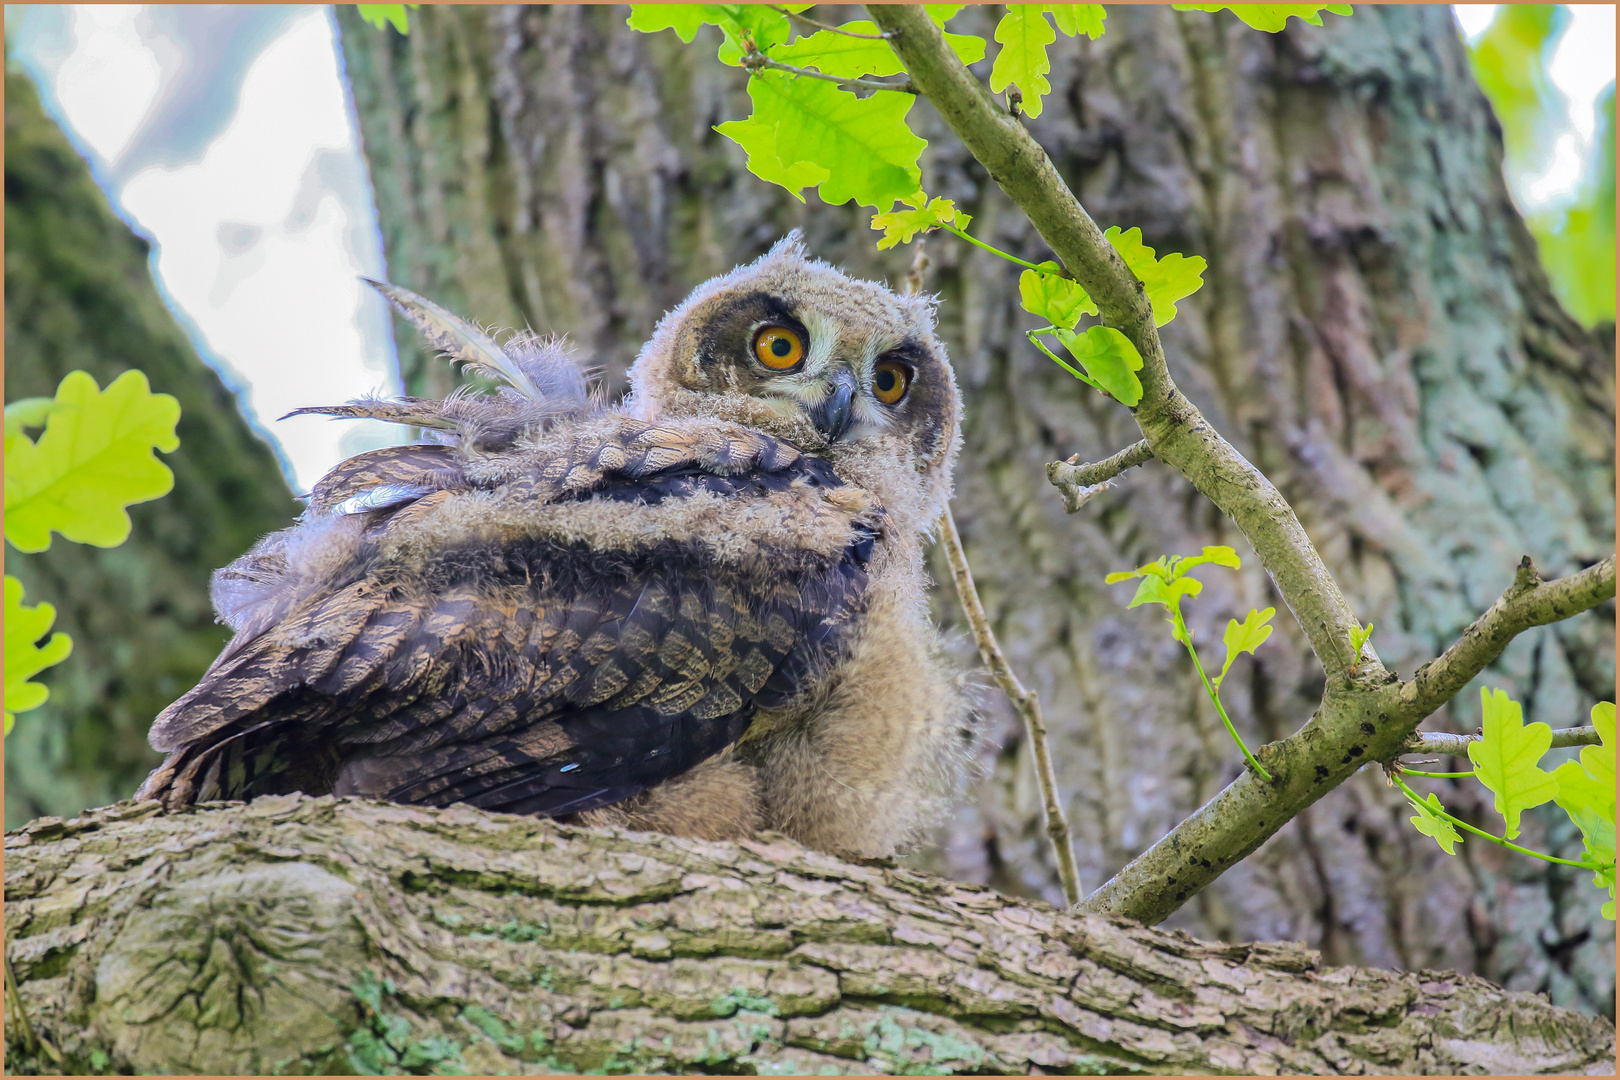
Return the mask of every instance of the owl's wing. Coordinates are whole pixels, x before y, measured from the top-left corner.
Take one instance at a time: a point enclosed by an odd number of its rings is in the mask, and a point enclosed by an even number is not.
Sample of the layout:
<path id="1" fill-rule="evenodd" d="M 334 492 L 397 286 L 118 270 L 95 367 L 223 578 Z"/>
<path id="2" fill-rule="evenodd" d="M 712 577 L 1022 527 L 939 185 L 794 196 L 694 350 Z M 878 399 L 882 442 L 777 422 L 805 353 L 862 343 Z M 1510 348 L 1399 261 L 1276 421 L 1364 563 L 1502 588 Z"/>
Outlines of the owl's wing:
<path id="1" fill-rule="evenodd" d="M 765 543 L 750 559 L 717 560 L 711 546 L 677 539 L 619 548 L 532 538 L 451 545 L 408 573 L 386 562 L 317 592 L 249 642 L 235 642 L 199 685 L 164 711 L 152 728 L 152 743 L 171 754 L 140 792 L 175 804 L 290 790 L 360 794 L 433 805 L 457 802 L 521 813 L 572 813 L 618 801 L 689 768 L 741 738 L 757 708 L 787 702 L 838 646 L 863 602 L 875 527 L 836 490 L 844 486 L 825 464 L 783 447 L 762 445 L 715 468 L 712 437 L 707 447 L 648 460 L 608 453 L 587 484 L 551 484 L 560 501 L 625 503 L 679 515 L 686 500 L 719 497 L 738 513 L 784 512 L 822 494 L 842 521 L 842 543 L 817 547 Z M 379 534 L 415 518 L 420 525 L 458 486 L 452 456 L 436 447 L 402 447 L 355 462 L 317 494 L 329 504 L 357 500 Z M 647 443 L 642 429 L 618 441 Z M 551 470 L 577 481 L 578 469 Z"/>

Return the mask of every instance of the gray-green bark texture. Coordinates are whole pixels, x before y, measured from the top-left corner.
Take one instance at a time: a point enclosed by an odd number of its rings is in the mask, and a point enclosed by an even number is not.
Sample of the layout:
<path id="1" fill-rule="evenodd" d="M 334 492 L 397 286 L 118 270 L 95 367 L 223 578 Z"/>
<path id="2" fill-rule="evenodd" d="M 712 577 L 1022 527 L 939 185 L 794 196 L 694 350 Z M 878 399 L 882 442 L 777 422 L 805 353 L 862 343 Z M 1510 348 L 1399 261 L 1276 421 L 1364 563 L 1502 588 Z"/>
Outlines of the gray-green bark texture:
<path id="1" fill-rule="evenodd" d="M 994 1072 L 1514 1074 L 1613 1070 L 1614 1025 L 1452 971 L 1399 973 L 1322 966 L 1319 954 L 1296 944 L 1229 945 L 1052 908 L 889 864 L 843 862 L 771 835 L 735 845 L 571 828 L 532 818 L 290 795 L 163 816 L 152 803 L 118 805 L 69 821 L 44 819 L 6 837 L 8 947 L 36 1048 L 24 1050 L 16 1017 L 8 1014 L 8 1070 L 161 1073 L 633 1072 L 800 1074 Z"/>
<path id="2" fill-rule="evenodd" d="M 1501 179 L 1501 138 L 1445 7 L 1375 7 L 1267 36 L 1220 15 L 1118 5 L 1098 42 L 1058 40 L 1046 112 L 1028 126 L 1100 225 L 1141 226 L 1150 246 L 1207 258 L 1206 284 L 1162 335 L 1181 390 L 1287 495 L 1389 667 L 1407 678 L 1494 601 L 1527 553 L 1549 579 L 1592 563 L 1613 549 L 1614 421 L 1612 339 L 1587 333 L 1558 308 Z M 799 202 L 743 171 L 744 154 L 711 127 L 748 114 L 743 73 L 715 62 L 713 44 L 628 31 L 623 7 L 422 7 L 407 38 L 338 15 L 393 279 L 485 323 L 567 333 L 616 386 L 658 317 L 699 281 L 756 255 L 793 225 L 805 228 L 813 252 L 862 275 L 901 281 L 912 252 L 876 252 L 867 210 Z M 1242 543 L 1226 520 L 1171 471 L 1149 462 L 1070 518 L 1042 465 L 1075 453 L 1097 461 L 1139 438 L 1129 415 L 1060 372 L 1024 341 L 1015 267 L 943 235 L 928 241 L 943 325 L 967 404 L 955 516 L 996 631 L 1020 677 L 1041 695 L 1087 889 L 1097 885 L 1227 783 L 1241 766 L 1181 649 L 1149 611 L 1126 611 L 1130 586 L 1103 586 L 1105 573 L 1215 543 Z M 1615 938 L 1586 877 L 1471 842 L 1450 858 L 1410 827 L 1404 801 L 1370 768 L 1323 800 L 1176 914 L 1169 925 L 1226 941 L 1302 937 L 1334 964 L 1458 969 L 1612 1016 Z M 1059 898 L 1028 754 L 1006 701 L 985 691 L 988 774 L 919 865 L 1010 892 Z M 1612 603 L 1591 614 L 1523 635 L 1481 679 L 1523 700 L 1528 718 L 1570 727 L 1614 690 Z M 1320 699 L 1323 676 L 1287 615 L 1253 663 L 1242 659 L 1222 695 L 1251 746 L 1296 731 Z M 923 159 L 925 188 L 971 211 L 976 235 L 1032 261 L 1048 256 L 1031 229 L 922 101 L 911 116 L 931 144 Z M 1227 618 L 1279 602 L 1252 556 L 1241 573 L 1217 572 L 1187 611 L 1198 641 L 1213 659 Z M 1552 813 L 1526 823 L 1532 845 L 1578 857 L 1579 836 Z M 437 393 L 452 381 L 444 364 L 405 347 L 406 385 Z M 1479 724 L 1476 684 L 1431 726 L 1469 732 Z M 1444 788 L 1447 804 L 1488 825 L 1489 804 L 1466 782 Z M 951 26 L 989 35 L 999 8 L 966 9 Z M 961 626 L 948 583 L 935 598 L 942 623 Z M 969 636 L 954 642 L 964 668 L 978 665 Z"/>
<path id="3" fill-rule="evenodd" d="M 17 825 L 43 814 L 70 814 L 126 798 L 159 759 L 144 738 L 153 717 L 199 678 L 229 635 L 214 619 L 207 593 L 209 573 L 241 553 L 263 533 L 285 526 L 298 511 L 270 449 L 248 426 L 218 376 L 203 363 L 160 297 L 151 277 L 148 245 L 115 215 L 79 154 L 44 111 L 27 76 L 7 71 L 5 104 L 5 399 L 51 395 L 69 371 L 85 369 L 103 386 L 131 367 L 145 371 L 154 391 L 173 394 L 180 402 L 179 450 L 162 458 L 175 474 L 175 489 L 162 499 L 131 508 L 132 534 L 119 548 L 99 549 L 57 539 L 39 555 L 7 551 L 6 571 L 23 581 L 28 603 L 49 602 L 75 645 L 70 659 L 38 676 L 52 690 L 48 704 L 20 716 L 5 745 L 5 809 L 7 824 Z"/>

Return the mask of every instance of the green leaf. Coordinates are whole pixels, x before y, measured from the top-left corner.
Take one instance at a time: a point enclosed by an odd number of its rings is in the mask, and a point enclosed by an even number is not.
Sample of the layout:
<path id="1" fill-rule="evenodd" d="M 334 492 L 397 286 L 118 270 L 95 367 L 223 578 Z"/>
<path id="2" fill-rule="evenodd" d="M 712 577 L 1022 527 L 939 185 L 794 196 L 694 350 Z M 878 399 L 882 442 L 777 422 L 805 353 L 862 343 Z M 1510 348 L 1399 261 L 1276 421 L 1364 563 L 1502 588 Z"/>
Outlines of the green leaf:
<path id="1" fill-rule="evenodd" d="M 744 37 L 751 38 L 758 51 L 768 53 L 772 47 L 787 41 L 791 33 L 791 23 L 786 15 L 765 4 L 742 3 L 730 5 L 704 5 L 724 14 L 715 21 L 726 37 L 718 51 L 718 58 L 725 64 L 739 66 L 745 52 Z"/>
<path id="2" fill-rule="evenodd" d="M 56 406 L 55 398 L 24 398 L 5 405 L 5 435 L 8 440 L 13 437 L 24 435 L 26 428 L 41 427 L 45 425 L 51 412 Z"/>
<path id="3" fill-rule="evenodd" d="M 690 44 L 701 26 L 712 21 L 709 10 L 713 5 L 661 3 L 631 5 L 631 13 L 627 21 L 629 28 L 649 33 L 667 29 L 674 29 L 682 42 Z"/>
<path id="4" fill-rule="evenodd" d="M 1429 793 L 1426 802 L 1421 802 L 1407 795 L 1408 802 L 1419 813 L 1410 819 L 1419 832 L 1433 838 L 1448 855 L 1455 854 L 1454 845 L 1463 842 L 1463 838 L 1451 822 L 1440 814 L 1445 810 L 1435 793 Z"/>
<path id="5" fill-rule="evenodd" d="M 1212 564 L 1234 569 L 1241 569 L 1241 560 L 1233 548 L 1222 545 L 1206 545 L 1198 556 L 1162 556 L 1153 562 L 1129 571 L 1109 573 L 1104 582 L 1108 584 L 1143 577 L 1156 577 L 1169 582 L 1181 579 L 1192 569 L 1200 565 Z"/>
<path id="6" fill-rule="evenodd" d="M 1616 798 L 1614 787 L 1592 776 L 1576 761 L 1564 761 L 1551 774 L 1558 784 L 1557 803 L 1581 830 L 1589 847 L 1603 854 L 1603 859 L 1614 859 Z"/>
<path id="7" fill-rule="evenodd" d="M 1085 290 L 1076 281 L 1055 275 L 1061 269 L 1056 262 L 1048 261 L 1039 265 L 1054 272 L 1042 273 L 1035 270 L 1026 270 L 1021 274 L 1019 284 L 1022 306 L 1028 311 L 1062 329 L 1073 330 L 1082 314 L 1098 314 L 1098 309 Z"/>
<path id="8" fill-rule="evenodd" d="M 36 552 L 49 548 L 52 529 L 73 541 L 108 547 L 122 543 L 131 528 L 125 506 L 159 497 L 173 488 L 173 473 L 153 456 L 154 449 L 170 452 L 179 446 L 174 430 L 180 414 L 175 397 L 151 393 L 144 373 L 133 370 L 124 372 L 102 392 L 88 373 L 75 370 L 62 379 L 44 433 L 35 444 L 22 434 L 7 438 L 6 446 L 4 501 L 6 538 L 21 551 Z"/>
<path id="9" fill-rule="evenodd" d="M 1373 632 L 1374 624 L 1370 623 L 1364 628 L 1358 623 L 1354 623 L 1349 633 L 1353 661 L 1358 662 L 1363 648 Z"/>
<path id="10" fill-rule="evenodd" d="M 1237 4 L 1173 4 L 1174 10 L 1214 12 L 1229 10 L 1241 20 L 1254 29 L 1275 33 L 1283 30 L 1289 17 L 1297 17 L 1310 24 L 1319 26 L 1323 25 L 1320 13 L 1324 11 L 1343 16 L 1349 16 L 1354 12 L 1351 4 L 1300 4 L 1278 5 L 1241 3 Z"/>
<path id="11" fill-rule="evenodd" d="M 1255 650 L 1269 638 L 1273 629 L 1269 622 L 1275 614 L 1275 609 L 1269 607 L 1261 611 L 1252 609 L 1241 624 L 1235 620 L 1229 620 L 1223 639 L 1227 652 L 1226 660 L 1219 675 L 1213 680 L 1215 687 L 1219 688 L 1236 658 L 1243 653 L 1254 654 Z"/>
<path id="12" fill-rule="evenodd" d="M 1046 18 L 1042 7 L 1035 5 L 1008 5 L 994 32 L 994 39 L 1002 45 L 993 65 L 990 80 L 991 92 L 999 93 L 1015 83 L 1023 96 L 1022 110 L 1031 118 L 1039 117 L 1043 109 L 1042 98 L 1052 91 L 1046 75 L 1051 69 L 1046 47 L 1056 41 L 1056 34 Z"/>
<path id="13" fill-rule="evenodd" d="M 1104 390 L 1123 404 L 1134 407 L 1142 398 L 1142 386 L 1135 372 L 1142 368 L 1143 361 L 1135 347 L 1123 333 L 1110 327 L 1092 326 L 1081 335 L 1060 327 L 1054 333 L 1069 352 Z"/>
<path id="14" fill-rule="evenodd" d="M 877 244 L 879 250 L 891 249 L 900 243 L 908 243 L 920 232 L 948 224 L 958 229 L 966 229 L 971 220 L 970 216 L 958 210 L 952 200 L 936 198 L 921 207 L 912 203 L 912 208 L 874 215 L 871 225 L 874 230 L 881 230 L 884 234 Z"/>
<path id="15" fill-rule="evenodd" d="M 903 65 L 887 41 L 853 37 L 830 31 L 819 31 L 789 43 L 777 45 L 770 50 L 770 58 L 796 66 L 813 68 L 825 74 L 844 78 L 896 75 L 904 72 Z M 946 33 L 942 36 L 965 65 L 984 58 L 986 42 L 978 36 Z M 850 33 L 879 34 L 877 26 L 870 21 L 860 20 L 841 25 L 839 29 Z"/>
<path id="16" fill-rule="evenodd" d="M 1500 689 L 1482 688 L 1483 741 L 1468 744 L 1468 756 L 1475 766 L 1475 776 L 1495 794 L 1495 808 L 1506 820 L 1505 838 L 1513 840 L 1519 833 L 1520 814 L 1524 811 L 1552 800 L 1559 794 L 1560 782 L 1536 764 L 1550 746 L 1551 728 L 1546 723 L 1523 724 L 1521 706 Z"/>
<path id="17" fill-rule="evenodd" d="M 1093 41 L 1104 33 L 1106 14 L 1104 6 L 1099 4 L 1045 4 L 1043 9 L 1052 14 L 1057 30 L 1071 37 L 1084 33 Z"/>
<path id="18" fill-rule="evenodd" d="M 1590 718 L 1599 735 L 1601 742 L 1599 746 L 1584 747 L 1580 754 L 1580 762 L 1593 777 L 1612 792 L 1615 788 L 1616 773 L 1615 726 L 1615 704 L 1611 702 L 1600 702 L 1591 709 Z"/>
<path id="19" fill-rule="evenodd" d="M 673 28 L 684 43 L 693 41 L 698 28 L 706 24 L 718 26 L 724 36 L 717 55 L 723 63 L 738 67 L 744 54 L 744 38 L 751 37 L 758 51 L 768 52 L 771 47 L 786 41 L 791 33 L 790 22 L 785 14 L 764 4 L 633 4 L 626 24 L 643 33 Z M 791 10 L 801 10 L 811 5 L 786 5 Z"/>
<path id="20" fill-rule="evenodd" d="M 1154 576 L 1165 580 L 1169 579 L 1168 568 L 1169 557 L 1162 556 L 1153 562 L 1129 571 L 1112 572 L 1105 577 L 1105 584 L 1111 584 L 1147 576 Z"/>
<path id="21" fill-rule="evenodd" d="M 966 4 L 926 4 L 922 6 L 932 20 L 942 29 L 946 23 L 964 8 Z"/>
<path id="22" fill-rule="evenodd" d="M 1131 609 L 1147 604 L 1161 604 L 1168 608 L 1176 608 L 1183 597 L 1200 595 L 1203 585 L 1198 579 L 1187 577 L 1170 582 L 1156 575 L 1148 574 L 1143 577 L 1136 593 L 1127 609 Z"/>
<path id="23" fill-rule="evenodd" d="M 53 605 L 43 603 L 30 607 L 22 604 L 24 590 L 21 581 L 7 574 L 4 579 L 4 629 L 5 641 L 4 732 L 8 735 L 14 723 L 14 714 L 36 708 L 48 700 L 49 690 L 44 685 L 29 681 L 37 673 L 64 660 L 71 653 L 72 643 L 67 634 L 55 632 L 41 649 L 36 643 L 51 629 L 55 615 Z"/>
<path id="24" fill-rule="evenodd" d="M 1203 284 L 1201 276 L 1207 265 L 1202 257 L 1170 253 L 1156 260 L 1154 250 L 1142 244 L 1140 229 L 1135 227 L 1124 232 L 1114 225 L 1105 232 L 1105 237 L 1117 250 L 1131 271 L 1143 284 L 1153 311 L 1155 325 L 1162 327 L 1178 314 L 1175 302 L 1197 291 Z"/>
<path id="25" fill-rule="evenodd" d="M 748 153 L 747 168 L 759 178 L 783 187 L 802 202 L 804 198 L 802 188 L 816 186 L 829 179 L 829 171 L 811 162 L 803 161 L 784 167 L 778 155 L 776 144 L 776 125 L 751 117 L 745 120 L 731 121 L 715 126 L 715 130 L 740 145 Z"/>
<path id="26" fill-rule="evenodd" d="M 1169 576 L 1173 580 L 1182 576 L 1195 567 L 1200 565 L 1211 564 L 1233 569 L 1241 569 L 1241 560 L 1233 548 L 1223 545 L 1205 545 L 1200 555 L 1183 557 L 1179 556 L 1171 560 L 1168 565 Z"/>
<path id="27" fill-rule="evenodd" d="M 828 176 L 819 182 L 819 195 L 826 203 L 837 205 L 851 199 L 886 213 L 899 198 L 921 201 L 919 157 L 927 142 L 909 130 L 905 118 L 917 99 L 909 94 L 879 93 L 863 99 L 822 80 L 790 77 L 779 72 L 763 71 L 749 79 L 749 93 L 755 107 L 751 120 L 775 127 L 775 153 L 782 169 L 791 173 L 796 164 L 806 161 L 827 171 Z M 717 129 L 729 135 L 726 124 Z"/>
<path id="28" fill-rule="evenodd" d="M 408 35 L 409 31 L 407 8 L 416 9 L 420 4 L 356 4 L 357 12 L 364 21 L 380 30 L 386 25 L 391 25 L 402 35 Z"/>
<path id="29" fill-rule="evenodd" d="M 1602 702 L 1592 708 L 1591 717 L 1602 741 L 1600 746 L 1583 748 L 1579 763 L 1565 760 L 1551 774 L 1560 786 L 1555 800 L 1581 831 L 1586 842 L 1583 859 L 1603 865 L 1595 872 L 1594 884 L 1609 891 L 1610 900 L 1603 908 L 1606 918 L 1614 919 L 1616 806 L 1615 769 L 1615 711 L 1613 703 Z"/>

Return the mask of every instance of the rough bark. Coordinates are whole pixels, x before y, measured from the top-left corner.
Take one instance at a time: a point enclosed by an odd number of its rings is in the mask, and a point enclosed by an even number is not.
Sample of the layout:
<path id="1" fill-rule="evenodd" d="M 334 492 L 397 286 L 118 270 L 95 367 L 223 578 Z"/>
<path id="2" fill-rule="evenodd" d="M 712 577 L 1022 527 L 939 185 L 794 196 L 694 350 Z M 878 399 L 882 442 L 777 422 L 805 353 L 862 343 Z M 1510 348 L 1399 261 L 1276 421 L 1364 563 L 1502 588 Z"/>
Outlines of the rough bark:
<path id="1" fill-rule="evenodd" d="M 28 555 L 7 551 L 6 571 L 22 580 L 29 602 L 49 601 L 58 611 L 55 629 L 71 634 L 75 646 L 69 659 L 39 676 L 52 692 L 46 706 L 21 715 L 6 742 L 6 821 L 16 825 L 45 813 L 66 814 L 126 797 L 159 759 L 144 740 L 153 715 L 197 681 L 229 635 L 215 623 L 207 594 L 209 572 L 233 559 L 262 534 L 285 525 L 297 511 L 271 450 L 249 427 L 220 378 L 203 363 L 160 297 L 151 277 L 148 245 L 115 215 L 82 158 L 40 106 L 36 91 L 25 75 L 6 73 L 5 398 L 51 396 L 68 371 L 86 369 L 103 386 L 130 367 L 145 371 L 153 388 L 180 400 L 179 449 L 163 458 L 175 474 L 175 489 L 161 500 L 132 507 L 133 533 L 120 548 L 98 549 L 57 539 L 46 553 Z"/>
<path id="2" fill-rule="evenodd" d="M 15 1017 L 7 1022 L 9 1071 L 196 1073 L 542 1071 L 830 1073 L 912 1072 L 1529 1073 L 1612 1069 L 1614 1025 L 1456 974 L 1324 968 L 1317 953 L 1296 944 L 1224 945 L 1093 916 L 1078 916 L 886 863 L 845 863 L 772 835 L 736 845 L 569 827 L 531 818 L 290 795 L 163 816 L 153 804 L 122 803 L 72 820 L 44 819 L 6 837 L 8 951 L 37 1048 L 25 1051 Z"/>
<path id="3" fill-rule="evenodd" d="M 1489 606 L 1527 553 L 1550 579 L 1594 562 L 1612 549 L 1614 416 L 1611 352 L 1557 308 L 1500 178 L 1500 137 L 1444 8 L 1360 8 L 1354 18 L 1262 36 L 1221 15 L 1116 6 L 1101 40 L 1054 45 L 1053 97 L 1030 129 L 1099 224 L 1141 225 L 1149 245 L 1206 257 L 1207 283 L 1163 334 L 1171 371 L 1185 394 L 1287 495 L 1388 667 L 1408 677 Z M 394 279 L 487 322 L 568 333 L 615 383 L 659 315 L 701 279 L 753 256 L 792 225 L 805 227 L 813 250 L 859 274 L 902 280 L 910 253 L 876 253 L 864 210 L 799 203 L 742 171 L 743 154 L 710 128 L 748 112 L 742 74 L 714 62 L 711 44 L 627 31 L 622 8 L 421 8 L 406 39 L 338 13 Z M 1129 416 L 1083 389 L 1023 342 L 1014 267 L 943 237 L 930 241 L 943 324 L 968 403 L 955 515 L 995 630 L 1022 680 L 1041 694 L 1086 886 L 1094 887 L 1235 777 L 1240 767 L 1185 658 L 1151 614 L 1124 611 L 1130 592 L 1101 585 L 1106 572 L 1237 538 L 1220 514 L 1161 464 L 1133 470 L 1069 518 L 1042 465 L 1074 453 L 1098 461 L 1139 437 Z M 1340 787 L 1182 910 L 1172 924 L 1227 940 L 1302 936 L 1331 962 L 1472 971 L 1585 1008 L 1613 1012 L 1613 931 L 1586 880 L 1474 844 L 1449 859 L 1407 826 L 1404 803 L 1373 770 Z M 992 772 L 925 862 L 953 876 L 1057 899 L 1025 747 L 1004 701 L 986 692 Z M 1521 636 L 1484 678 L 1525 701 L 1528 718 L 1570 727 L 1613 688 L 1611 604 L 1594 614 Z M 1322 694 L 1322 676 L 1298 627 L 1286 622 L 1223 694 L 1251 746 L 1299 729 Z M 929 139 L 924 185 L 976 215 L 974 232 L 1027 259 L 1048 256 L 1031 229 L 922 102 L 912 115 Z M 1217 576 L 1187 611 L 1200 643 L 1218 642 L 1225 619 L 1277 601 L 1258 565 Z M 1551 815 L 1531 825 L 1542 848 L 1577 856 L 1579 838 Z M 421 354 L 405 354 L 407 386 L 440 391 L 449 373 Z M 1440 725 L 1469 732 L 1479 723 L 1472 687 Z M 988 36 L 996 9 L 968 9 L 962 26 Z M 1458 785 L 1446 801 L 1485 816 L 1471 789 Z M 943 621 L 960 625 L 948 588 L 937 606 Z M 966 633 L 957 642 L 964 667 L 976 663 Z"/>

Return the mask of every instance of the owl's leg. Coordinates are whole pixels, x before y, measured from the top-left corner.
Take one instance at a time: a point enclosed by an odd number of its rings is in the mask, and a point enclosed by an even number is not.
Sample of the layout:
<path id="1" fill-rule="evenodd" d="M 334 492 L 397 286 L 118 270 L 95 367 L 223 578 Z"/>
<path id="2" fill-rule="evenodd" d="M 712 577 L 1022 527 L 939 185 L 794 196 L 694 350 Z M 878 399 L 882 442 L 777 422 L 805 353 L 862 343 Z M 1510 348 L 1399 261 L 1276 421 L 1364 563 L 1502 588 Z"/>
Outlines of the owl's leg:
<path id="1" fill-rule="evenodd" d="M 972 709 L 938 657 L 937 634 L 920 609 L 905 596 L 874 596 L 866 621 L 850 655 L 835 670 L 817 699 L 795 709 L 797 715 L 767 718 L 768 733 L 744 743 L 743 754 L 759 766 L 766 828 L 780 830 L 812 848 L 882 858 L 918 841 L 947 814 L 968 761 L 972 735 Z"/>
<path id="2" fill-rule="evenodd" d="M 744 838 L 758 831 L 763 823 L 755 768 L 724 754 L 704 762 L 685 773 L 657 785 L 623 802 L 572 816 L 568 820 L 590 826 L 610 825 L 629 829 L 715 840 Z"/>

